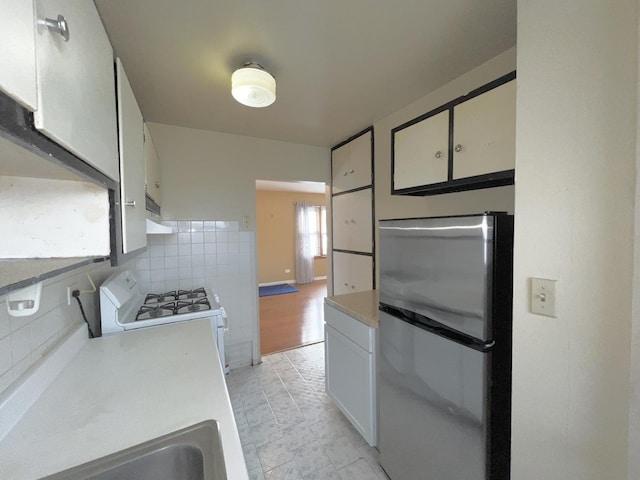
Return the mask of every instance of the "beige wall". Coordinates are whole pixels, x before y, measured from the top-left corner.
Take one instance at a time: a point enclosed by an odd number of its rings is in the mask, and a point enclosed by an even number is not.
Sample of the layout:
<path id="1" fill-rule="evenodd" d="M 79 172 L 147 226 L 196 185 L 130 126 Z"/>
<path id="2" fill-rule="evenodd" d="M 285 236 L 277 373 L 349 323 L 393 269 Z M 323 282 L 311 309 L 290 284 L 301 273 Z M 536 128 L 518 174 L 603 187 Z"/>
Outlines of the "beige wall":
<path id="1" fill-rule="evenodd" d="M 325 194 L 318 194 L 291 192 L 257 190 L 256 196 L 258 283 L 265 283 L 285 281 L 293 282 L 295 278 L 295 212 L 294 201 L 306 201 L 318 205 L 326 205 L 326 199 Z M 316 258 L 314 262 L 314 277 L 326 276 L 326 258 Z M 286 273 L 287 268 L 290 272 Z"/>
<path id="2" fill-rule="evenodd" d="M 515 221 L 514 326 L 512 478 L 519 480 L 560 479 L 582 480 L 627 479 L 627 463 L 633 247 L 636 119 L 636 92 L 638 0 L 622 0 L 615 2 L 557 2 L 525 0 L 518 2 L 518 74 Z M 557 279 L 557 319 L 529 314 L 527 282 L 531 276 Z"/>

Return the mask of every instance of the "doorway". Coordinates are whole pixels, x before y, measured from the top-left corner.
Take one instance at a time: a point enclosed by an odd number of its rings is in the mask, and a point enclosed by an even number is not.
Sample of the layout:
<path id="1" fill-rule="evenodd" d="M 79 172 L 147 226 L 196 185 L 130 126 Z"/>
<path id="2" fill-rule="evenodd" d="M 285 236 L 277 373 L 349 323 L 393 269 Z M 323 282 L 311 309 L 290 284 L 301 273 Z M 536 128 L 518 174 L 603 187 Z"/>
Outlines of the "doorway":
<path id="1" fill-rule="evenodd" d="M 295 242 L 296 230 L 295 203 L 303 201 L 312 205 L 319 213 L 325 210 L 327 200 L 324 182 L 286 182 L 257 180 L 256 185 L 256 197 L 257 267 L 258 283 L 260 287 L 288 284 L 295 288 L 293 292 L 259 297 L 259 317 L 261 354 L 265 355 L 323 341 L 324 337 L 323 316 L 323 301 L 327 293 L 326 282 L 326 215 L 316 215 L 317 225 L 314 233 L 318 237 L 313 243 L 318 250 L 314 252 L 313 267 L 313 282 L 297 285 L 295 275 Z"/>

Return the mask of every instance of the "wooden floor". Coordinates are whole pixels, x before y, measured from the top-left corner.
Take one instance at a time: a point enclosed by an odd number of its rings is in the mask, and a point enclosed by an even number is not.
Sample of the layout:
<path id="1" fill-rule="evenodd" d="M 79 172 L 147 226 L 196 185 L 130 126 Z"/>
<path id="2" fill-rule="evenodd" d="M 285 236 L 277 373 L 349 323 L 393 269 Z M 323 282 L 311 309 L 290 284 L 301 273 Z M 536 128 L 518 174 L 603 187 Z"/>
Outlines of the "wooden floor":
<path id="1" fill-rule="evenodd" d="M 318 342 L 324 340 L 323 313 L 323 304 L 326 293 L 326 280 L 319 280 L 309 284 L 299 285 L 293 285 L 300 291 L 293 293 L 260 297 L 259 303 L 260 326 L 261 336 L 261 353 L 264 355 Z"/>

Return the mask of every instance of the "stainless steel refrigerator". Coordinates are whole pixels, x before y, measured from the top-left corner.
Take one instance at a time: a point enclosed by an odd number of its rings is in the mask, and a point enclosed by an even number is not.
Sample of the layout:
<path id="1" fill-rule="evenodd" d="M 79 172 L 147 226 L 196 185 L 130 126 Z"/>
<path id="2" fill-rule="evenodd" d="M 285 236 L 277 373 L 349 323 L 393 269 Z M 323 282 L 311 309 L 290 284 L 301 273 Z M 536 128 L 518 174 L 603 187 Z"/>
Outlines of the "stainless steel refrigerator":
<path id="1" fill-rule="evenodd" d="M 392 480 L 501 480 L 509 478 L 510 460 L 513 216 L 501 212 L 466 216 L 389 220 L 381 220 L 379 226 L 380 312 L 378 371 L 378 415 L 380 464 Z"/>

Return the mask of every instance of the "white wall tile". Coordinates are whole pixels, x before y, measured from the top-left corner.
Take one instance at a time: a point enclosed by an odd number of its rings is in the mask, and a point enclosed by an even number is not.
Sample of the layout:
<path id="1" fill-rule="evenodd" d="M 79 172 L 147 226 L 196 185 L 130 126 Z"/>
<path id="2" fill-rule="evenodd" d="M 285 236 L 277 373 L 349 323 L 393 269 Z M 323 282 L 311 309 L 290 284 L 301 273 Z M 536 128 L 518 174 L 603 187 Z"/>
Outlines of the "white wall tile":
<path id="1" fill-rule="evenodd" d="M 187 244 L 191 244 L 191 238 L 192 234 L 189 232 L 180 232 L 182 233 L 178 233 L 178 244 L 180 245 Z"/>
<path id="2" fill-rule="evenodd" d="M 165 256 L 164 261 L 165 270 L 166 269 L 171 269 L 178 268 L 179 264 L 179 258 L 184 258 L 186 257 L 170 256 Z"/>
<path id="3" fill-rule="evenodd" d="M 191 256 L 192 252 L 191 244 L 180 244 L 178 247 L 178 252 L 179 256 Z"/>
<path id="4" fill-rule="evenodd" d="M 179 221 L 177 222 L 178 232 L 190 232 L 191 230 L 191 223 L 188 221 Z"/>
<path id="5" fill-rule="evenodd" d="M 191 221 L 191 231 L 194 232 L 202 232 L 204 229 L 204 222 L 202 221 Z"/>
<path id="6" fill-rule="evenodd" d="M 14 364 L 21 361 L 31 353 L 31 331 L 28 325 L 27 325 L 11 333 L 11 344 L 12 360 Z"/>
<path id="7" fill-rule="evenodd" d="M 165 244 L 164 248 L 164 252 L 165 256 L 177 256 L 178 254 L 178 245 L 176 244 Z"/>
<path id="8" fill-rule="evenodd" d="M 202 244 L 204 241 L 204 234 L 201 230 L 200 232 L 195 232 L 191 233 L 191 243 L 194 244 Z"/>
<path id="9" fill-rule="evenodd" d="M 11 337 L 9 336 L 0 339 L 0 375 L 3 375 L 12 368 L 13 364 L 12 359 Z"/>

